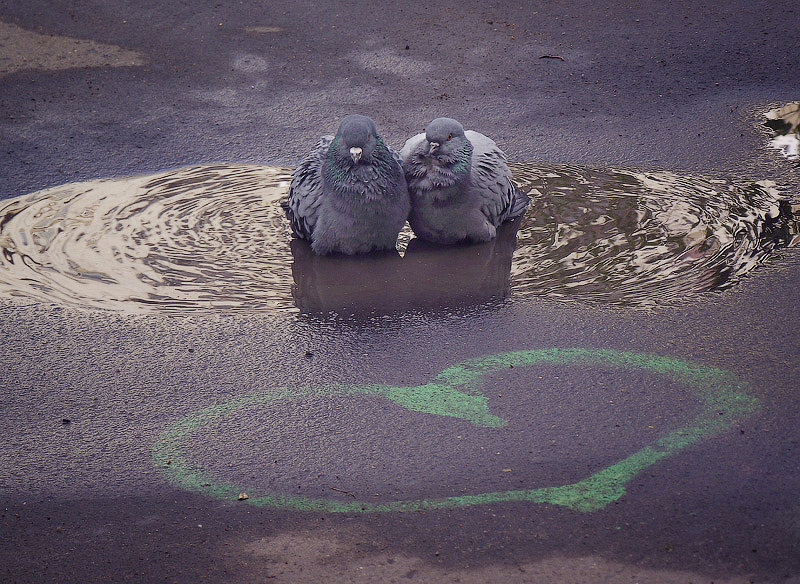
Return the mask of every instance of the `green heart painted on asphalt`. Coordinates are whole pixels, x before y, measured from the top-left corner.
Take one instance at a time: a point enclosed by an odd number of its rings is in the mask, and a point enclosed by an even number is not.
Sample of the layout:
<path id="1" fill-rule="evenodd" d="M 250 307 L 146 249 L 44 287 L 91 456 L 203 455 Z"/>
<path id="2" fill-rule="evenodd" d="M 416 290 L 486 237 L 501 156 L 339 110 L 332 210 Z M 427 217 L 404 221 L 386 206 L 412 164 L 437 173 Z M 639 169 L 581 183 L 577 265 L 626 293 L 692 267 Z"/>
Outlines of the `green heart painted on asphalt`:
<path id="1" fill-rule="evenodd" d="M 652 444 L 616 463 L 576 483 L 561 486 L 485 493 L 434 499 L 403 500 L 380 503 L 301 497 L 277 494 L 250 494 L 247 502 L 254 505 L 288 509 L 342 513 L 406 511 L 460 507 L 508 501 L 523 501 L 558 505 L 582 512 L 598 511 L 625 494 L 625 485 L 644 469 L 702 439 L 726 431 L 733 422 L 755 412 L 759 407 L 758 399 L 747 392 L 748 384 L 730 372 L 668 357 L 602 349 L 552 348 L 502 353 L 468 360 L 448 368 L 426 384 L 413 387 L 395 387 L 383 385 L 334 386 L 319 388 L 280 389 L 250 393 L 207 408 L 179 420 L 160 435 L 152 448 L 153 460 L 176 486 L 220 499 L 236 500 L 243 487 L 214 481 L 190 461 L 183 447 L 196 431 L 211 421 L 231 415 L 244 408 L 312 395 L 368 394 L 386 398 L 412 411 L 459 418 L 480 426 L 503 427 L 507 421 L 490 413 L 487 397 L 477 391 L 480 378 L 484 375 L 511 367 L 522 367 L 540 364 L 563 365 L 598 365 L 652 372 L 690 386 L 703 405 L 702 411 L 684 426 L 668 433 Z"/>

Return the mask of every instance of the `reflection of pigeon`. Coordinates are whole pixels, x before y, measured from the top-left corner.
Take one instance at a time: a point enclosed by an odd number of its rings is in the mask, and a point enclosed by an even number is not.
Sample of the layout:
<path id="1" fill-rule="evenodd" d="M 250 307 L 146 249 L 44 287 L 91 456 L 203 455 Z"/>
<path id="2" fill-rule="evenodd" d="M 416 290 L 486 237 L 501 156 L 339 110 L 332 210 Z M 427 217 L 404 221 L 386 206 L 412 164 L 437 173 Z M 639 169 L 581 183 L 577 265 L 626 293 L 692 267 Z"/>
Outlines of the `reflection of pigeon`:
<path id="1" fill-rule="evenodd" d="M 503 153 L 491 139 L 474 131 L 465 131 L 460 123 L 450 118 L 437 118 L 430 123 L 425 132 L 409 139 L 400 153 L 412 202 L 412 209 L 409 219 L 412 228 L 418 237 L 434 242 L 448 244 L 464 241 L 477 242 L 488 241 L 495 237 L 497 226 L 522 214 L 530 201 L 529 197 L 512 185 L 510 172 Z"/>
<path id="2" fill-rule="evenodd" d="M 322 256 L 315 254 L 307 242 L 295 239 L 291 242 L 293 286 L 292 293 L 295 304 L 303 313 L 312 314 L 336 313 L 362 317 L 399 313 L 410 310 L 427 309 L 435 310 L 468 307 L 505 298 L 508 292 L 511 263 L 516 244 L 517 221 L 498 227 L 496 238 L 488 242 L 472 245 L 443 246 L 414 238 L 409 242 L 404 258 L 396 250 L 353 256 Z"/>
<path id="3" fill-rule="evenodd" d="M 336 253 L 353 254 L 394 248 L 398 234 L 407 219 L 410 205 L 406 184 L 398 155 L 389 150 L 377 133 L 374 122 L 365 116 L 350 115 L 343 120 L 335 137 L 325 136 L 294 171 L 288 198 L 283 205 L 296 236 L 309 241 L 313 250 L 320 254 Z"/>
<path id="4" fill-rule="evenodd" d="M 419 238 L 413 238 L 409 243 L 403 259 L 405 276 L 403 284 L 397 287 L 406 290 L 415 307 L 442 308 L 468 307 L 488 302 L 502 300 L 508 295 L 511 265 L 517 242 L 516 235 L 520 222 L 510 222 L 497 228 L 497 236 L 490 241 L 471 245 L 443 245 L 427 242 Z"/>
<path id="5" fill-rule="evenodd" d="M 377 253 L 352 256 L 321 256 L 315 253 L 305 241 L 295 239 L 289 244 L 293 258 L 292 269 L 292 294 L 295 304 L 301 312 L 309 314 L 326 314 L 330 313 L 365 316 L 376 314 L 388 314 L 398 310 L 395 292 L 398 285 L 403 283 L 402 272 L 402 260 L 396 249 Z"/>

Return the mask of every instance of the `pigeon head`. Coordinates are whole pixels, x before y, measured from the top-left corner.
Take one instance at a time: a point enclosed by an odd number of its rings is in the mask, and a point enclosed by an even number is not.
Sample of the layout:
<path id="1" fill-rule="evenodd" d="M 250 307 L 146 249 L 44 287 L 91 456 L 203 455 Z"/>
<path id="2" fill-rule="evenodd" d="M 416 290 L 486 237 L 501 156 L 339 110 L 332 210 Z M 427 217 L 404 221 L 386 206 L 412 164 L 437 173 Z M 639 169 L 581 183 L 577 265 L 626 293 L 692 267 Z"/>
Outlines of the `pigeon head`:
<path id="1" fill-rule="evenodd" d="M 355 166 L 360 163 L 371 163 L 372 155 L 379 141 L 375 124 L 370 118 L 360 115 L 349 115 L 342 120 L 335 139 L 332 145 L 334 155 L 343 163 Z"/>
<path id="2" fill-rule="evenodd" d="M 465 146 L 468 142 L 464 132 L 463 126 L 456 120 L 449 118 L 438 118 L 429 123 L 425 131 L 428 148 L 428 155 L 443 159 L 448 159 L 457 156 L 461 151 L 465 150 Z"/>
<path id="3" fill-rule="evenodd" d="M 419 142 L 414 151 L 404 162 L 404 169 L 410 190 L 421 192 L 450 188 L 455 185 L 469 180 L 473 146 L 466 136 L 462 125 L 456 120 L 449 118 L 437 118 L 428 124 L 425 133 L 425 140 Z"/>
<path id="4" fill-rule="evenodd" d="M 379 136 L 374 122 L 369 117 L 358 115 L 350 115 L 342 120 L 336 135 L 328 148 L 323 165 L 322 172 L 325 182 L 332 191 L 339 194 L 360 199 L 382 199 L 397 192 L 404 180 L 402 168 Z"/>

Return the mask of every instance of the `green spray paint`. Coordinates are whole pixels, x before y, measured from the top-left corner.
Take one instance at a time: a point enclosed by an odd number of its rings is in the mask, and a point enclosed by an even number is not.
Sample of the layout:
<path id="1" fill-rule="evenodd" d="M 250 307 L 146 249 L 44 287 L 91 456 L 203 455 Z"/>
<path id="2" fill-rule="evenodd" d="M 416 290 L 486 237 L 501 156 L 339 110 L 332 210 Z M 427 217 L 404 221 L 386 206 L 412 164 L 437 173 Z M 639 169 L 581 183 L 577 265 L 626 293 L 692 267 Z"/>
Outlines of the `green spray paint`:
<path id="1" fill-rule="evenodd" d="M 702 405 L 701 412 L 684 426 L 668 433 L 654 443 L 576 483 L 561 486 L 476 494 L 443 498 L 378 503 L 292 496 L 277 494 L 251 494 L 247 502 L 254 505 L 288 509 L 337 513 L 419 511 L 513 501 L 554 504 L 583 512 L 599 511 L 625 494 L 625 485 L 643 470 L 704 438 L 723 432 L 736 421 L 756 411 L 759 406 L 758 400 L 746 392 L 749 386 L 730 372 L 664 356 L 599 349 L 575 348 L 552 348 L 501 353 L 465 361 L 444 370 L 429 383 L 413 387 L 396 387 L 381 385 L 310 387 L 255 392 L 214 405 L 181 419 L 161 434 L 152 448 L 153 460 L 176 486 L 220 499 L 235 500 L 244 489 L 240 486 L 215 481 L 192 463 L 184 448 L 193 438 L 196 431 L 212 421 L 235 413 L 245 408 L 264 405 L 281 400 L 299 400 L 307 396 L 362 394 L 378 396 L 394 402 L 411 411 L 463 419 L 479 426 L 498 428 L 508 424 L 505 420 L 490 413 L 488 399 L 478 391 L 481 376 L 504 369 L 542 364 L 563 365 L 598 365 L 647 371 L 661 375 L 692 387 Z"/>

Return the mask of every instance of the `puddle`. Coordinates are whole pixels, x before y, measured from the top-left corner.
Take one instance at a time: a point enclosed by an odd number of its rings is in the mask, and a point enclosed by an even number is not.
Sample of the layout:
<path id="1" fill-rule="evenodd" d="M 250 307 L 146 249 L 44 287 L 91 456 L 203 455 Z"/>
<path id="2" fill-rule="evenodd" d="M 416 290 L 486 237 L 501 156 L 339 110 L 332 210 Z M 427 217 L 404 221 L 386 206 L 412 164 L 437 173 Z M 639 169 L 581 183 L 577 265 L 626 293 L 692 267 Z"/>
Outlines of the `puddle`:
<path id="1" fill-rule="evenodd" d="M 781 107 L 770 111 L 765 114 L 767 121 L 765 125 L 774 131 L 774 136 L 770 142 L 770 146 L 781 151 L 784 156 L 793 161 L 800 161 L 800 103 L 791 103 Z"/>
<path id="2" fill-rule="evenodd" d="M 265 310 L 294 309 L 289 287 L 292 279 L 288 237 L 277 201 L 288 189 L 291 170 L 268 167 L 227 165 L 208 165 L 145 176 L 69 184 L 0 203 L 0 293 L 129 312 L 141 312 L 156 309 L 180 311 L 214 308 Z"/>
<path id="3" fill-rule="evenodd" d="M 512 290 L 519 295 L 538 295 L 617 304 L 646 306 L 682 298 L 689 293 L 726 288 L 761 262 L 774 247 L 793 243 L 791 207 L 781 199 L 773 183 L 765 182 L 742 185 L 722 180 L 707 180 L 664 172 L 642 173 L 625 170 L 600 170 L 574 166 L 511 164 L 516 182 L 534 198 L 518 233 L 519 241 L 512 267 Z"/>
<path id="4" fill-rule="evenodd" d="M 777 190 L 769 183 L 744 185 L 659 173 L 591 169 L 575 166 L 512 163 L 516 182 L 534 198 L 525 218 L 501 229 L 495 241 L 473 246 L 441 247 L 415 240 L 409 230 L 402 231 L 396 252 L 358 257 L 318 257 L 304 241 L 292 240 L 278 202 L 287 192 L 291 169 L 249 165 L 203 165 L 145 176 L 68 184 L 0 202 L 0 295 L 126 312 L 160 312 L 227 311 L 383 314 L 414 309 L 470 306 L 504 298 L 540 296 L 643 307 L 697 292 L 725 287 L 758 264 L 776 246 L 797 243 L 797 210 L 780 200 Z"/>

